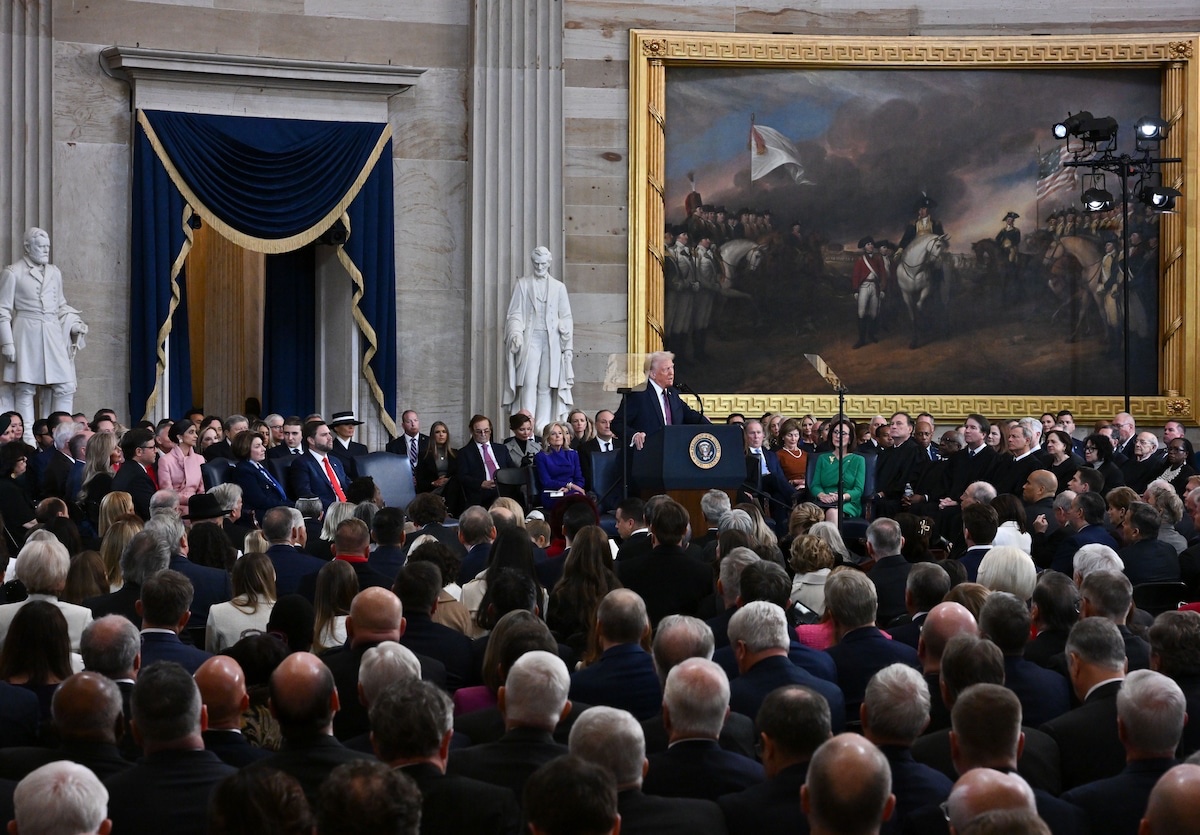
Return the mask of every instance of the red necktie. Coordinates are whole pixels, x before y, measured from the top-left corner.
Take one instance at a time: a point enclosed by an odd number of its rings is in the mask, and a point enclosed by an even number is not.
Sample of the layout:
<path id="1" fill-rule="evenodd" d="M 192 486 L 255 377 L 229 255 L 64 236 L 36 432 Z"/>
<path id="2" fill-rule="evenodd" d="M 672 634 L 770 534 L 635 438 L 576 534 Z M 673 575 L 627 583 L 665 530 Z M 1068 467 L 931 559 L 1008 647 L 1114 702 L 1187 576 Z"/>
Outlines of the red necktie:
<path id="1" fill-rule="evenodd" d="M 338 501 L 345 502 L 346 497 L 335 473 L 327 455 L 323 460 L 325 471 Z"/>
<path id="2" fill-rule="evenodd" d="M 147 465 L 145 468 L 148 475 L 153 484 L 156 491 L 159 490 L 159 486 L 154 465 Z"/>
<path id="3" fill-rule="evenodd" d="M 664 412 L 664 422 L 667 426 L 672 424 L 672 412 L 667 392 L 664 388 L 662 392 L 662 397 Z"/>
<path id="4" fill-rule="evenodd" d="M 490 449 L 490 444 L 483 444 L 481 447 L 487 475 L 487 480 L 491 481 L 494 480 L 495 473 L 498 468 L 495 460 Z"/>

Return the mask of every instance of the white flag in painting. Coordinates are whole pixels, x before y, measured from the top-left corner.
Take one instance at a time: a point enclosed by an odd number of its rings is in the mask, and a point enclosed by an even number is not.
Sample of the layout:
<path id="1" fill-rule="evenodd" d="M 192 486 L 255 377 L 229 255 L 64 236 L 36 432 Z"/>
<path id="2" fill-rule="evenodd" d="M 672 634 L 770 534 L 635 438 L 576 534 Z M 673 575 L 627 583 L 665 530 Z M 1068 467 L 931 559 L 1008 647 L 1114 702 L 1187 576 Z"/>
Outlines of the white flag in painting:
<path id="1" fill-rule="evenodd" d="M 777 168 L 784 166 L 796 184 L 813 184 L 810 180 L 805 179 L 803 165 L 798 151 L 793 143 L 779 132 L 769 127 L 752 123 L 750 141 L 751 163 L 751 181 L 758 180 Z"/>

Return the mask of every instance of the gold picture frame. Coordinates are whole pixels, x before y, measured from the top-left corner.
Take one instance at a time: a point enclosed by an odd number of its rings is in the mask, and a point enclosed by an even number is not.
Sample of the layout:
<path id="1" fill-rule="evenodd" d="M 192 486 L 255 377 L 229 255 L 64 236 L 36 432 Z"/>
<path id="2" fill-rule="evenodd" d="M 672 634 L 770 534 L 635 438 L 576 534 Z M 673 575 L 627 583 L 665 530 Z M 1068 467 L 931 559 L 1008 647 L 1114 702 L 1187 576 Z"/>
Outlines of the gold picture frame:
<path id="1" fill-rule="evenodd" d="M 635 29 L 630 31 L 629 124 L 629 251 L 628 350 L 634 354 L 661 349 L 664 323 L 663 246 L 668 67 L 726 68 L 881 69 L 957 68 L 1064 69 L 1158 68 L 1161 73 L 1161 113 L 1172 127 L 1160 156 L 1183 158 L 1183 163 L 1163 165 L 1163 182 L 1182 191 L 1176 214 L 1165 215 L 1160 244 L 1159 346 L 1158 396 L 1133 396 L 1130 410 L 1140 421 L 1152 425 L 1174 418 L 1195 425 L 1200 419 L 1200 332 L 1197 209 L 1200 204 L 1200 179 L 1197 172 L 1200 153 L 1200 67 L 1196 58 L 1200 35 L 1176 33 L 1101 37 L 975 38 L 886 38 L 708 33 Z M 899 410 L 928 411 L 940 420 L 961 420 L 972 411 L 993 417 L 1026 416 L 1069 407 L 1080 426 L 1111 417 L 1125 407 L 1122 395 L 1078 397 L 943 395 L 874 395 L 854 392 L 846 398 L 846 413 L 857 417 Z M 807 393 L 741 394 L 705 394 L 701 399 L 710 415 L 768 413 L 833 415 L 837 411 L 837 396 L 832 390 Z"/>

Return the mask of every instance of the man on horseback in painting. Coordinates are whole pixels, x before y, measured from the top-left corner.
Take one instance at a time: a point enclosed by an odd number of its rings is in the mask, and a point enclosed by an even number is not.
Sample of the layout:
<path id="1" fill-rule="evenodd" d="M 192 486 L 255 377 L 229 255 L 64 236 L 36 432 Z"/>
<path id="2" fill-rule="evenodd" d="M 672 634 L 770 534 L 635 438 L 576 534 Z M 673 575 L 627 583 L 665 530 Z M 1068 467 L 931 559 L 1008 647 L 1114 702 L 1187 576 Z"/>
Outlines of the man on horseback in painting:
<path id="1" fill-rule="evenodd" d="M 870 237 L 865 237 L 858 241 L 862 254 L 855 260 L 852 273 L 852 287 L 857 301 L 858 323 L 858 340 L 852 347 L 857 350 L 869 342 L 877 342 L 876 323 L 880 302 L 885 291 L 888 271 L 880 255 L 876 253 L 874 240 Z"/>
<path id="2" fill-rule="evenodd" d="M 932 209 L 936 208 L 937 203 L 924 192 L 916 204 L 917 218 L 907 226 L 904 234 L 899 243 L 899 249 L 904 249 L 919 236 L 932 235 L 943 235 L 944 231 L 941 223 L 932 217 Z"/>

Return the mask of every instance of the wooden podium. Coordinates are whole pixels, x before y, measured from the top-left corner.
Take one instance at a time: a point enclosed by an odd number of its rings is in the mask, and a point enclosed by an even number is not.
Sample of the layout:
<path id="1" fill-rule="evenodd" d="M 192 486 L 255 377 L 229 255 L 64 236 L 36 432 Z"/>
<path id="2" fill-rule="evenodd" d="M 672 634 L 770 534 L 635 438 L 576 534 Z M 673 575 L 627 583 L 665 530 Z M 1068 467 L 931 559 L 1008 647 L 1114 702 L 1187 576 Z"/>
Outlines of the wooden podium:
<path id="1" fill-rule="evenodd" d="M 634 453 L 631 467 L 634 481 L 643 498 L 664 492 L 689 510 L 693 536 L 701 536 L 708 528 L 700 506 L 700 500 L 707 490 L 721 489 L 733 498 L 734 492 L 746 479 L 746 471 L 743 433 L 740 427 L 728 425 L 673 425 L 664 427 L 663 431 L 647 437 L 641 451 Z"/>

